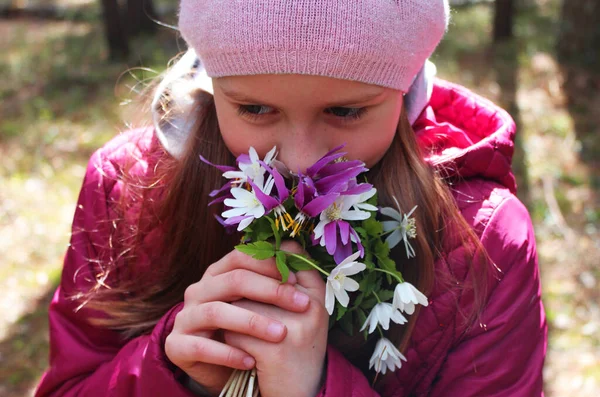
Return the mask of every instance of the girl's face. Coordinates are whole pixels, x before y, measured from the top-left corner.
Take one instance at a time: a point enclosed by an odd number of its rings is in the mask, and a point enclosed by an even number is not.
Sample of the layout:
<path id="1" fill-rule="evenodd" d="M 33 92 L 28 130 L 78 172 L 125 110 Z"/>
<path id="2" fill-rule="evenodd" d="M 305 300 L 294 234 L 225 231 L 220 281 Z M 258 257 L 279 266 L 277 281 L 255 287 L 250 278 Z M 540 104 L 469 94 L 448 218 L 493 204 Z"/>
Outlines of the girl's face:
<path id="1" fill-rule="evenodd" d="M 224 141 L 229 149 L 235 156 L 247 152 L 252 145 L 262 156 L 274 146 L 278 148 L 278 158 L 294 172 L 303 171 L 332 149 L 345 143 L 346 158 L 362 160 L 370 168 L 381 159 L 389 147 L 396 131 L 403 103 L 402 93 L 398 90 L 352 81 L 312 75 L 270 75 L 232 76 L 213 79 L 214 95 L 219 125 Z"/>

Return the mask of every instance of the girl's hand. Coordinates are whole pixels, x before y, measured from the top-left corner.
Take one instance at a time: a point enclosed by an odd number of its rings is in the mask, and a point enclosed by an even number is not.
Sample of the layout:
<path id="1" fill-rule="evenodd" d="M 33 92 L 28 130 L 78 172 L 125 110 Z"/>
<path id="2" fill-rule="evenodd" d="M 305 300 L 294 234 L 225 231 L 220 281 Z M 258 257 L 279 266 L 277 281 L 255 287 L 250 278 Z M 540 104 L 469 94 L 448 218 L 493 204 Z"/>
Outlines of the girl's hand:
<path id="1" fill-rule="evenodd" d="M 325 283 L 316 270 L 298 272 L 296 276 L 298 281 L 296 288 L 306 291 L 310 298 L 310 307 L 304 312 L 293 312 L 268 304 L 244 300 L 233 303 L 237 307 L 258 313 L 282 322 L 287 326 L 287 334 L 284 340 L 276 344 L 253 335 L 244 335 L 233 330 L 224 332 L 224 337 L 227 344 L 248 352 L 256 359 L 256 363 L 259 387 L 262 397 L 276 397 L 280 396 L 293 397 L 314 397 L 320 389 L 324 377 L 329 315 L 324 307 Z"/>
<path id="2" fill-rule="evenodd" d="M 224 343 L 220 329 L 251 337 L 269 344 L 276 344 L 285 338 L 287 331 L 285 324 L 275 319 L 227 302 L 233 302 L 246 299 L 278 307 L 287 312 L 301 313 L 309 308 L 309 296 L 295 288 L 296 278 L 292 273 L 287 284 L 280 283 L 280 276 L 273 259 L 260 261 L 234 250 L 208 268 L 200 281 L 188 287 L 185 293 L 183 310 L 177 314 L 173 330 L 166 339 L 165 352 L 169 360 L 210 391 L 219 394 L 232 372 L 232 368 L 243 369 L 252 369 L 255 365 L 255 359 L 243 349 L 231 346 Z"/>

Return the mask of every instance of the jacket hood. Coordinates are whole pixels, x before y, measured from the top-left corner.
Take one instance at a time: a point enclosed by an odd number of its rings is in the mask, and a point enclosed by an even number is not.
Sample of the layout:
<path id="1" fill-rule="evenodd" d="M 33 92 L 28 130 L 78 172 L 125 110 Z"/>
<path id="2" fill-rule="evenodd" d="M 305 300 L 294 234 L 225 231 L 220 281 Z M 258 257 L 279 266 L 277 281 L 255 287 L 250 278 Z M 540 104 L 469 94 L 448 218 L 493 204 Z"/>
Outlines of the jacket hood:
<path id="1" fill-rule="evenodd" d="M 514 150 L 515 123 L 508 113 L 490 101 L 461 86 L 436 78 L 432 96 L 429 104 L 413 125 L 420 146 L 424 154 L 425 160 L 441 172 L 442 176 L 449 179 L 459 179 L 480 177 L 494 180 L 516 193 L 516 181 L 511 169 L 511 163 Z"/>

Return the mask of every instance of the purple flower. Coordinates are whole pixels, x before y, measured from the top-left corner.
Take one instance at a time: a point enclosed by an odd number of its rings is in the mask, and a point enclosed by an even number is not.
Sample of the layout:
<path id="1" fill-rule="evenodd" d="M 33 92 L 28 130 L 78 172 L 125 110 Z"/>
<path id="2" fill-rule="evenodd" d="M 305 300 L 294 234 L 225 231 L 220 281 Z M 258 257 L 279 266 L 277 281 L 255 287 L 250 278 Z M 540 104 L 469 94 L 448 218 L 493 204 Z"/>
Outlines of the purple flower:
<path id="1" fill-rule="evenodd" d="M 334 256 L 334 260 L 338 263 L 348 256 L 352 251 L 352 242 L 356 243 L 362 256 L 364 253 L 364 249 L 356 232 L 347 221 L 366 220 L 372 215 L 368 212 L 354 209 L 350 209 L 356 205 L 361 198 L 361 195 L 340 195 L 333 203 L 322 211 L 320 215 L 320 220 L 314 230 L 314 239 L 318 241 L 321 246 L 325 247 L 328 253 Z"/>
<path id="2" fill-rule="evenodd" d="M 316 196 L 316 189 L 305 180 L 301 174 L 294 198 L 295 206 L 299 211 L 294 220 L 294 227 L 291 236 L 293 237 L 301 230 L 308 219 L 317 217 L 320 213 L 333 203 L 339 195 L 338 193 L 332 193 L 320 196 Z"/>
<path id="3" fill-rule="evenodd" d="M 256 186 L 254 182 L 248 179 L 248 181 L 256 195 L 257 198 L 264 207 L 268 214 L 272 210 L 275 214 L 276 227 L 282 226 L 284 231 L 293 226 L 293 220 L 284 207 L 284 203 L 289 196 L 289 191 L 285 184 L 285 181 L 277 169 L 270 167 L 261 161 L 261 164 L 270 175 L 266 183 L 268 186 L 273 181 L 277 190 L 277 195 L 274 196 L 264 192 Z"/>
<path id="4" fill-rule="evenodd" d="M 343 156 L 347 153 L 343 152 L 339 152 L 344 146 L 339 146 L 329 152 L 306 170 L 306 173 L 303 178 L 307 185 L 314 186 L 317 195 L 322 195 L 330 193 L 340 193 L 348 189 L 348 185 L 360 174 L 368 170 L 363 162 L 358 160 L 344 161 Z"/>

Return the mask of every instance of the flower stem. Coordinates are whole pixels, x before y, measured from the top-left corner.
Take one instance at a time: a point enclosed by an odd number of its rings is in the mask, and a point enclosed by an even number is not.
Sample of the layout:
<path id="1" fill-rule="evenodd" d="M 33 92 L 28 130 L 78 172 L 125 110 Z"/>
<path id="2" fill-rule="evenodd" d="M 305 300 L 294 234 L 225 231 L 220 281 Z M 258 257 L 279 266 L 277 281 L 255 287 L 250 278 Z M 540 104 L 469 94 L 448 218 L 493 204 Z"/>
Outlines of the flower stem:
<path id="1" fill-rule="evenodd" d="M 296 254 L 286 251 L 280 251 L 283 252 L 289 256 L 291 256 L 304 262 L 320 272 L 326 276 L 327 276 L 331 275 L 329 273 L 322 269 L 316 264 L 304 257 L 304 256 Z"/>
<path id="2" fill-rule="evenodd" d="M 397 274 L 387 270 L 378 268 L 374 268 L 373 270 L 385 273 L 390 275 L 397 279 L 400 283 L 403 283 L 404 281 L 402 277 Z"/>
<path id="3" fill-rule="evenodd" d="M 372 292 L 373 294 L 376 298 L 379 304 L 380 303 L 382 302 L 378 295 L 374 291 Z"/>

